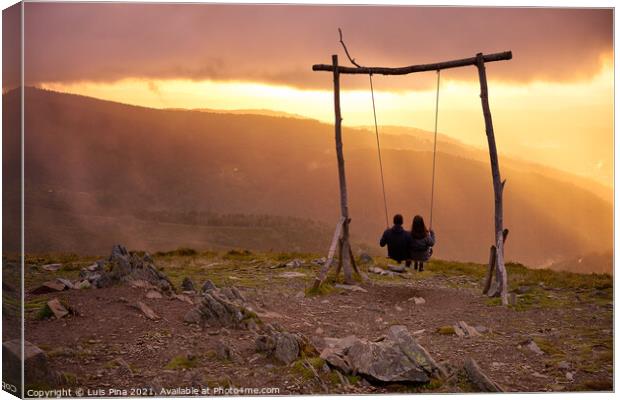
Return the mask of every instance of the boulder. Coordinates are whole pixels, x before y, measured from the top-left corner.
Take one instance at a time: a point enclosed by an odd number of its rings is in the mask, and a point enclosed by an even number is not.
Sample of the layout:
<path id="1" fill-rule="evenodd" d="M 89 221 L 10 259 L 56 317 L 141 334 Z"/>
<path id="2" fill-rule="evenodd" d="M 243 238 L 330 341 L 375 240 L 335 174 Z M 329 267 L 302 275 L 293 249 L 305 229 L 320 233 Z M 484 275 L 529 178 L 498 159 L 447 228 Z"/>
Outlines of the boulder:
<path id="1" fill-rule="evenodd" d="M 55 386 L 60 383 L 59 376 L 50 367 L 46 354 L 38 347 L 28 341 L 24 341 L 24 360 L 23 358 L 25 384 L 28 386 Z M 18 366 L 22 365 L 21 341 L 18 339 L 3 342 L 2 350 L 3 378 L 3 382 L 7 382 L 19 388 L 21 385 L 21 370 Z"/>
<path id="2" fill-rule="evenodd" d="M 245 298 L 235 287 L 229 288 L 216 288 L 206 291 L 200 303 L 185 315 L 184 321 L 188 323 L 194 323 L 202 325 L 206 327 L 230 327 L 246 329 L 256 324 L 259 319 L 256 313 L 249 308 L 245 303 Z"/>
<path id="3" fill-rule="evenodd" d="M 428 383 L 433 376 L 445 376 L 445 372 L 433 359 L 425 349 L 416 342 L 405 326 L 391 326 L 385 338 L 373 342 L 351 336 L 328 344 L 321 354 L 322 358 L 329 364 L 347 374 L 355 373 L 370 381 L 384 383 L 397 382 L 420 383 Z"/>
<path id="4" fill-rule="evenodd" d="M 106 260 L 101 260 L 97 262 L 97 268 L 92 266 L 81 270 L 81 277 L 88 280 L 92 285 L 98 288 L 108 287 L 119 283 L 137 281 L 145 281 L 161 291 L 165 293 L 174 292 L 174 286 L 164 273 L 157 270 L 151 257 L 146 253 L 141 254 L 134 252 L 129 253 L 123 245 L 115 245 L 112 250 L 110 257 Z"/>
<path id="5" fill-rule="evenodd" d="M 195 288 L 194 283 L 191 278 L 187 277 L 185 277 L 182 282 L 181 287 L 182 290 L 185 291 L 192 292 L 190 291 L 195 291 Z"/>
<path id="6" fill-rule="evenodd" d="M 303 349 L 309 352 L 316 352 L 307 339 L 302 334 L 295 334 L 284 331 L 279 328 L 275 328 L 268 326 L 264 334 L 257 336 L 255 343 L 257 351 L 265 353 L 284 364 L 288 365 L 300 357 Z"/>

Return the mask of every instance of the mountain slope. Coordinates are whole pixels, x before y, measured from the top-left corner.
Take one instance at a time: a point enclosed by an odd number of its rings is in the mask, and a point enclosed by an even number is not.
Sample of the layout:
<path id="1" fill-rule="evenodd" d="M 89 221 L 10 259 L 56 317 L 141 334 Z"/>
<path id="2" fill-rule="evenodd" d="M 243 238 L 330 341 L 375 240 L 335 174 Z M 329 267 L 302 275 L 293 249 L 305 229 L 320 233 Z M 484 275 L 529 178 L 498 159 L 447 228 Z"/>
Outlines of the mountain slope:
<path id="1" fill-rule="evenodd" d="M 79 248 L 80 226 L 67 226 L 65 217 L 49 211 L 59 207 L 90 222 L 89 230 L 97 231 L 97 219 L 88 217 L 124 218 L 148 211 L 229 213 L 307 218 L 332 227 L 338 219 L 339 205 L 336 162 L 332 126 L 315 121 L 252 115 L 234 115 L 193 111 L 147 109 L 83 97 L 27 88 L 26 93 L 26 159 L 27 247 L 33 251 L 50 250 L 41 245 L 52 236 L 64 235 Z M 534 265 L 542 265 L 612 248 L 612 205 L 579 186 L 502 160 L 502 173 L 508 180 L 505 192 L 505 225 L 512 230 L 507 245 L 507 259 Z M 453 145 L 454 151 L 450 151 L 447 142 L 441 142 L 437 173 L 434 223 L 438 238 L 435 256 L 447 259 L 485 261 L 493 238 L 493 197 L 488 163 L 471 156 L 463 145 Z M 385 227 L 374 136 L 366 130 L 345 129 L 343 135 L 353 237 L 357 244 L 379 251 L 376 241 Z M 431 154 L 420 139 L 408 138 L 410 146 L 397 149 L 398 139 L 385 134 L 383 156 L 390 213 L 401 212 L 409 222 L 416 212 L 428 216 Z M 99 248 L 104 253 L 124 229 L 122 222 L 98 237 L 90 235 L 88 249 Z M 141 234 L 158 231 L 158 236 L 168 237 L 171 247 L 178 243 L 179 233 L 168 234 L 165 226 L 155 224 L 141 230 Z M 4 96 L 6 110 L 17 107 L 16 99 L 11 92 Z M 38 210 L 47 227 L 37 223 Z M 188 224 L 187 235 L 191 236 L 192 227 Z M 145 238 L 133 238 L 142 245 Z"/>

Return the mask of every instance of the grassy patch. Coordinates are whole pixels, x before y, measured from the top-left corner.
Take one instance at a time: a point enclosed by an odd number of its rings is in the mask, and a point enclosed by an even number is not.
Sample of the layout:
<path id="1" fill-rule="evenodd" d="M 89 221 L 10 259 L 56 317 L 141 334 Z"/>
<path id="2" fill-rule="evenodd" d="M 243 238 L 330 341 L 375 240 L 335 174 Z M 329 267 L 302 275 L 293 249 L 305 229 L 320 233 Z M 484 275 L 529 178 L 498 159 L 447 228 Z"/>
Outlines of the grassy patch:
<path id="1" fill-rule="evenodd" d="M 192 358 L 188 358 L 187 356 L 177 356 L 172 358 L 169 363 L 164 368 L 168 370 L 173 370 L 190 369 L 195 368 L 198 364 L 198 360 L 196 357 Z"/>
<path id="2" fill-rule="evenodd" d="M 521 264 L 513 263 L 508 263 L 506 266 L 509 278 L 509 289 L 513 290 L 520 286 L 538 286 L 542 285 L 548 287 L 566 289 L 600 289 L 598 290 L 608 289 L 613 287 L 613 282 L 610 274 L 580 274 L 562 271 L 555 271 L 547 269 L 530 269 Z"/>
<path id="3" fill-rule="evenodd" d="M 50 308 L 47 304 L 44 304 L 35 315 L 35 319 L 40 320 L 45 320 L 54 317 L 54 314 Z"/>
<path id="4" fill-rule="evenodd" d="M 182 256 L 180 257 L 194 256 L 198 254 L 198 253 L 195 249 L 186 247 L 180 247 L 176 249 L 171 251 L 163 252 L 157 252 L 153 255 L 160 257 Z"/>
<path id="5" fill-rule="evenodd" d="M 245 261 L 249 260 L 253 257 L 253 253 L 251 251 L 247 250 L 238 250 L 234 249 L 229 251 L 222 257 L 225 260 L 245 260 Z"/>
<path id="6" fill-rule="evenodd" d="M 317 288 L 316 289 L 312 286 L 308 288 L 305 289 L 305 292 L 306 296 L 310 297 L 315 296 L 327 295 L 333 292 L 334 292 L 335 288 L 329 282 L 325 282 L 322 284 Z"/>
<path id="7" fill-rule="evenodd" d="M 575 387 L 574 390 L 579 391 L 609 391 L 613 390 L 613 381 L 609 379 L 602 379 L 600 380 L 588 380 Z"/>
<path id="8" fill-rule="evenodd" d="M 546 339 L 538 337 L 534 337 L 533 340 L 543 352 L 551 356 L 558 355 L 562 355 L 565 353 L 561 350 L 550 341 Z"/>
<path id="9" fill-rule="evenodd" d="M 481 280 L 486 276 L 486 272 L 488 267 L 480 264 L 458 262 L 438 260 L 432 260 L 424 265 L 425 271 L 421 273 L 428 272 L 431 274 L 441 275 L 449 277 L 459 276 L 463 276 L 463 275 L 471 277 L 477 280 Z"/>
<path id="10" fill-rule="evenodd" d="M 455 334 L 455 330 L 453 326 L 448 325 L 438 328 L 437 331 L 438 333 L 444 335 L 453 335 Z"/>
<path id="11" fill-rule="evenodd" d="M 62 372 L 61 375 L 61 379 L 64 384 L 71 385 L 75 385 L 78 383 L 78 379 L 76 374 L 67 372 Z"/>

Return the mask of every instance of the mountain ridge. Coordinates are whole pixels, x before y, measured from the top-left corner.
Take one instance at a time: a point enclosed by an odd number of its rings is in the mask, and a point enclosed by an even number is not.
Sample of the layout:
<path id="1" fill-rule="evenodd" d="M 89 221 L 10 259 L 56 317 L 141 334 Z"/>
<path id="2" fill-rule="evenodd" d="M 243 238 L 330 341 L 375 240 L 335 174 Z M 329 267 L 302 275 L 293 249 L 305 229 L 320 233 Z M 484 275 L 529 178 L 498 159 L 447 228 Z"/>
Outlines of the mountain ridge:
<path id="1" fill-rule="evenodd" d="M 40 206 L 48 203 L 47 190 L 62 190 L 72 195 L 62 200 L 79 215 L 85 206 L 77 193 L 88 193 L 96 207 L 112 218 L 121 214 L 134 214 L 142 209 L 277 215 L 307 218 L 332 226 L 338 218 L 337 180 L 332 126 L 317 121 L 263 116 L 213 114 L 201 111 L 160 110 L 128 105 L 79 96 L 26 88 L 27 160 L 28 203 Z M 545 265 L 612 248 L 612 206 L 596 195 L 570 182 L 557 181 L 552 177 L 522 171 L 509 161 L 502 159 L 502 173 L 508 180 L 505 196 L 506 225 L 512 230 L 507 245 L 507 258 L 533 265 Z M 483 262 L 488 256 L 488 247 L 492 241 L 492 195 L 488 162 L 471 158 L 469 152 L 444 150 L 438 165 L 435 217 L 439 239 L 436 253 L 438 257 Z M 381 253 L 376 243 L 384 226 L 374 134 L 364 130 L 347 128 L 343 131 L 353 237 L 362 248 Z M 390 212 L 405 212 L 408 222 L 414 212 L 426 214 L 429 200 L 431 153 L 424 144 L 411 139 L 419 150 L 392 149 L 385 134 L 384 167 Z M 46 232 L 37 229 L 30 243 L 44 242 Z M 5 107 L 16 107 L 8 92 L 4 98 Z M 62 222 L 52 218 L 48 224 L 62 226 Z M 74 232 L 65 234 L 79 236 L 79 227 L 73 227 Z M 37 217 L 31 213 L 29 227 Z"/>

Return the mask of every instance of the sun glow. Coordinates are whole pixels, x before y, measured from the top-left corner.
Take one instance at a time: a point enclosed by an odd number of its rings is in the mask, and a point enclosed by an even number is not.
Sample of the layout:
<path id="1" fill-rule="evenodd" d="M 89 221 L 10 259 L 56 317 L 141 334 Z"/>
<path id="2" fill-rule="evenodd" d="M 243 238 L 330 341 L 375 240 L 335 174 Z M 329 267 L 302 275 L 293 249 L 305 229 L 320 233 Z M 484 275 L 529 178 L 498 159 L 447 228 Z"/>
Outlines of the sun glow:
<path id="1" fill-rule="evenodd" d="M 590 177 L 608 186 L 612 186 L 613 166 L 613 65 L 607 64 L 598 75 L 587 81 L 553 83 L 540 81 L 521 85 L 490 80 L 489 93 L 499 152 Z M 214 81 L 125 79 L 111 83 L 105 82 L 43 83 L 42 88 L 153 108 L 211 109 L 228 110 L 265 109 L 299 115 L 333 124 L 333 94 L 331 90 L 304 90 L 291 87 L 252 82 L 232 81 Z M 477 81 L 458 81 L 450 78 L 450 71 L 442 74 L 440 93 L 439 131 L 463 142 L 479 147 L 487 147 Z M 434 126 L 435 89 L 391 91 L 382 90 L 381 83 L 390 77 L 376 77 L 375 81 L 377 116 L 380 125 L 397 125 L 432 130 Z M 344 126 L 373 125 L 371 96 L 368 90 L 348 90 L 343 76 L 341 99 Z"/>

